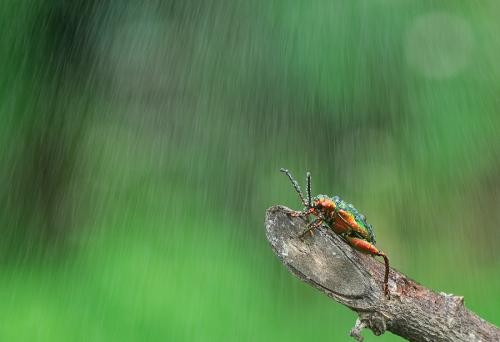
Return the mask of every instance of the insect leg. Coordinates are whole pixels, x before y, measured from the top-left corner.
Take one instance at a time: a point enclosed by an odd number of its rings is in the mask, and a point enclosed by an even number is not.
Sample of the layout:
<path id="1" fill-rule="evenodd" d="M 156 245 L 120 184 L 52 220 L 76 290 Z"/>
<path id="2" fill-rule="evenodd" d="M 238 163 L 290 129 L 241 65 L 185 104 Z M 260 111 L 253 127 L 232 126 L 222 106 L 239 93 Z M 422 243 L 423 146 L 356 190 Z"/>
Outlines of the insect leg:
<path id="1" fill-rule="evenodd" d="M 319 227 L 323 223 L 323 219 L 321 218 L 319 218 L 307 225 L 307 229 L 301 234 L 298 237 L 302 239 L 307 233 L 311 232 L 312 235 L 313 230 Z"/>
<path id="2" fill-rule="evenodd" d="M 295 212 L 290 213 L 290 216 L 295 217 L 307 217 L 309 215 L 314 213 L 315 211 L 314 207 L 303 211 Z"/>
<path id="3" fill-rule="evenodd" d="M 389 260 L 385 253 L 379 250 L 372 244 L 364 239 L 353 237 L 348 236 L 346 239 L 350 245 L 362 252 L 373 255 L 380 256 L 384 258 L 385 267 L 384 282 L 384 293 L 389 299 L 390 297 L 388 286 L 389 266 Z"/>
<path id="4" fill-rule="evenodd" d="M 384 294 L 388 297 L 386 298 L 390 298 L 390 296 L 388 286 L 389 267 L 389 260 L 385 253 L 381 252 L 380 253 L 376 255 L 378 255 L 383 257 L 384 258 L 385 266 L 384 285 Z"/>
<path id="5" fill-rule="evenodd" d="M 300 187 L 298 183 L 287 169 L 281 168 L 280 171 L 286 174 L 290 180 L 294 188 L 298 194 L 302 202 L 305 206 L 309 208 L 308 204 L 305 199 L 301 191 Z"/>

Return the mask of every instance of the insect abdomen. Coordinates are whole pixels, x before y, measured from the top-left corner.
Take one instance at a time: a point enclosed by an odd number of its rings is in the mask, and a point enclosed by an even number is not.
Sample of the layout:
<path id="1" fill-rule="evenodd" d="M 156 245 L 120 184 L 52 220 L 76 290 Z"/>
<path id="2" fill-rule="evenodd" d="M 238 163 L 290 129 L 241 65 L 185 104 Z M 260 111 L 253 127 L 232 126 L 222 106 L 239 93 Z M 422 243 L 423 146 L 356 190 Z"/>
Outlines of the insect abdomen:
<path id="1" fill-rule="evenodd" d="M 358 236 L 370 242 L 371 243 L 375 243 L 375 239 L 373 231 L 372 226 L 366 222 L 364 215 L 360 214 L 358 210 L 351 204 L 347 203 L 341 199 L 337 196 L 334 196 L 332 199 L 336 204 L 339 215 L 343 217 L 337 217 L 335 221 L 335 225 L 340 226 L 344 229 L 350 229 Z"/>

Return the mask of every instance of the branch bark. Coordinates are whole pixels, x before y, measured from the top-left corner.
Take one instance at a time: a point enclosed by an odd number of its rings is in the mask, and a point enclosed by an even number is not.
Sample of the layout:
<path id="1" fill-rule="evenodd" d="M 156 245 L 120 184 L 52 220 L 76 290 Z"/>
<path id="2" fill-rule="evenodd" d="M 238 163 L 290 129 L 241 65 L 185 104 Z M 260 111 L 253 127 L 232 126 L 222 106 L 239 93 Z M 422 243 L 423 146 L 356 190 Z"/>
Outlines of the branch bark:
<path id="1" fill-rule="evenodd" d="M 500 341 L 500 328 L 484 320 L 466 308 L 462 297 L 444 293 L 437 293 L 417 283 L 391 267 L 389 279 L 390 300 L 385 297 L 383 290 L 384 265 L 374 258 L 356 251 L 339 236 L 324 227 L 318 228 L 313 235 L 301 239 L 297 236 L 307 228 L 305 219 L 288 216 L 290 209 L 280 206 L 273 206 L 266 211 L 266 235 L 275 253 L 293 274 L 338 302 L 358 313 L 359 317 L 350 335 L 362 342 L 361 330 L 368 327 L 377 336 L 389 331 L 410 341 Z"/>

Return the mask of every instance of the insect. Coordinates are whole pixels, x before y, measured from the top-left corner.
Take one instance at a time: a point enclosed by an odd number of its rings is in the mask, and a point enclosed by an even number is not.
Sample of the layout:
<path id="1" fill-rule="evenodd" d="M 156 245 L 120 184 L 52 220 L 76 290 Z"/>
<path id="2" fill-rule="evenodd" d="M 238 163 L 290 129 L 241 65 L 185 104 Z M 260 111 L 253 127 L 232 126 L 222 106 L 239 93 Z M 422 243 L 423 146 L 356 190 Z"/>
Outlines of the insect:
<path id="1" fill-rule="evenodd" d="M 291 215 L 295 217 L 303 217 L 308 218 L 311 214 L 317 218 L 307 225 L 307 229 L 299 236 L 302 238 L 308 233 L 312 234 L 315 229 L 325 224 L 333 231 L 341 236 L 353 247 L 361 252 L 375 256 L 379 256 L 383 257 L 385 263 L 384 290 L 385 295 L 389 297 L 388 285 L 389 265 L 389 260 L 385 253 L 375 247 L 375 237 L 372 226 L 367 223 L 365 216 L 360 213 L 352 204 L 347 203 L 337 196 L 331 197 L 324 195 L 318 195 L 311 198 L 311 175 L 307 171 L 307 200 L 303 195 L 298 183 L 287 169 L 282 168 L 279 170 L 287 175 L 305 207 L 302 211 L 292 213 Z"/>

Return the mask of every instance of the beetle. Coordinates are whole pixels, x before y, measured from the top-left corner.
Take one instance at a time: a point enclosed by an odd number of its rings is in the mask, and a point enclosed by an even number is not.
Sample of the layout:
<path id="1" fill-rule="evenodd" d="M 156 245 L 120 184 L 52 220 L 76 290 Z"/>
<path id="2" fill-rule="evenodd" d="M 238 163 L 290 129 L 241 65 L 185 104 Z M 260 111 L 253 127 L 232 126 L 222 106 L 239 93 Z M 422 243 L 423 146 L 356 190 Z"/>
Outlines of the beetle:
<path id="1" fill-rule="evenodd" d="M 307 200 L 303 195 L 298 183 L 287 169 L 281 168 L 280 171 L 287 175 L 305 208 L 301 211 L 291 213 L 291 216 L 308 218 L 310 214 L 317 218 L 307 225 L 307 229 L 299 236 L 302 238 L 308 233 L 312 234 L 314 230 L 324 224 L 334 232 L 339 235 L 350 245 L 361 252 L 375 256 L 381 256 L 384 260 L 385 265 L 384 286 L 384 294 L 389 297 L 388 283 L 389 269 L 389 260 L 386 254 L 375 247 L 375 236 L 372 226 L 366 221 L 366 217 L 362 214 L 351 204 L 344 201 L 338 196 L 331 197 L 324 195 L 311 196 L 311 174 L 307 171 Z"/>

